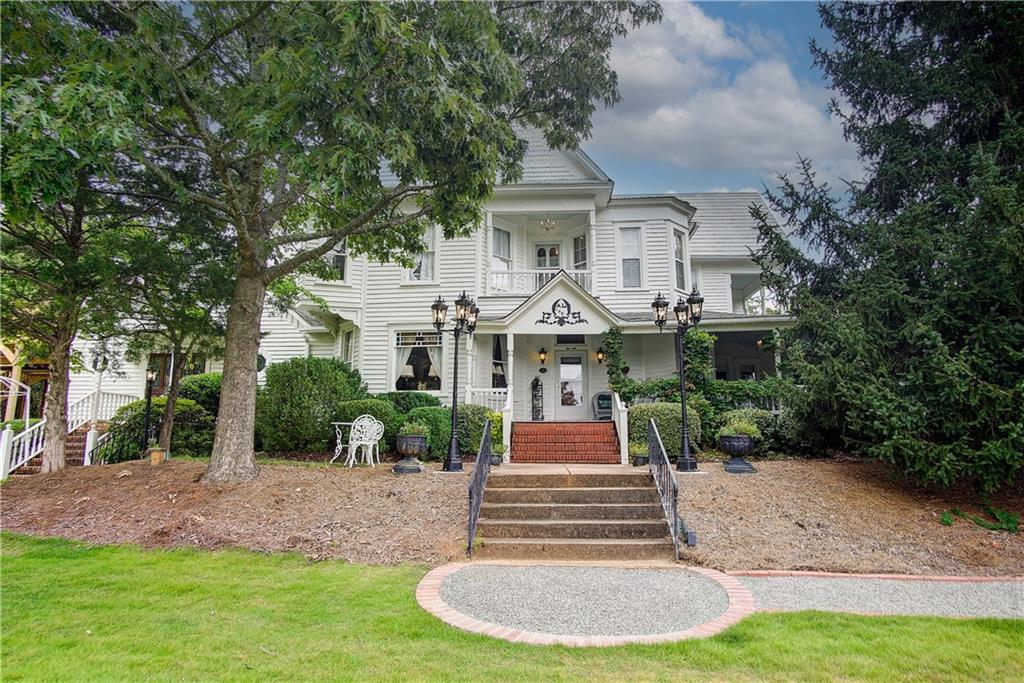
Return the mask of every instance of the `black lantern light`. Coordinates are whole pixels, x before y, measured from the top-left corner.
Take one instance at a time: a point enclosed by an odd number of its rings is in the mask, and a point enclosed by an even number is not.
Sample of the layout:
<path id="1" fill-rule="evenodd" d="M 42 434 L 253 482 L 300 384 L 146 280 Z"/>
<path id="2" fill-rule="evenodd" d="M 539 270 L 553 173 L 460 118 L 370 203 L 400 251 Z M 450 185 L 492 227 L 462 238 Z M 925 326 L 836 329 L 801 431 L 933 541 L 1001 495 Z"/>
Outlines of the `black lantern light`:
<path id="1" fill-rule="evenodd" d="M 544 365 L 546 361 L 548 353 L 543 346 L 538 352 L 539 362 L 540 360 L 541 365 Z"/>
<path id="2" fill-rule="evenodd" d="M 145 401 L 146 400 L 143 424 L 143 429 L 141 441 L 141 448 L 144 452 L 149 446 L 149 431 L 151 415 L 152 394 L 157 376 L 157 369 L 151 366 L 146 369 Z"/>
<path id="3" fill-rule="evenodd" d="M 603 364 L 606 357 L 605 351 L 604 351 L 603 347 L 599 347 L 596 352 L 596 359 L 599 364 Z"/>
<path id="4" fill-rule="evenodd" d="M 693 290 L 685 299 L 680 296 L 672 310 L 676 320 L 676 337 L 675 341 L 678 358 L 678 374 L 681 402 L 682 435 L 680 452 L 677 461 L 677 470 L 684 472 L 697 472 L 697 461 L 691 451 L 687 412 L 685 371 L 686 363 L 685 334 L 688 329 L 698 324 L 702 316 L 703 298 L 694 286 Z M 667 323 L 668 302 L 659 291 L 651 305 L 654 317 L 654 322 L 661 331 Z"/>
<path id="5" fill-rule="evenodd" d="M 444 461 L 442 469 L 447 472 L 463 471 L 457 434 L 458 386 L 458 371 L 459 339 L 463 333 L 473 334 L 476 328 L 480 311 L 474 300 L 463 291 L 455 301 L 455 312 L 452 330 L 444 330 L 448 307 L 441 296 L 431 305 L 433 327 L 440 333 L 450 331 L 454 338 L 453 353 L 451 424 L 451 433 L 448 453 Z"/>

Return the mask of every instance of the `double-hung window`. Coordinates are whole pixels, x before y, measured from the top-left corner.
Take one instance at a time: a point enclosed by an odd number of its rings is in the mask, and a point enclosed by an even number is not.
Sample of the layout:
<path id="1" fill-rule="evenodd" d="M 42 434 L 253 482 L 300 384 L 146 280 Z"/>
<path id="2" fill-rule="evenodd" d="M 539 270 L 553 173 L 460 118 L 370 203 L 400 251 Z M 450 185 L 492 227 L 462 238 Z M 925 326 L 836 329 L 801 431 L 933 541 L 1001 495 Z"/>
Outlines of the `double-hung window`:
<path id="1" fill-rule="evenodd" d="M 573 270 L 587 270 L 588 265 L 587 250 L 587 243 L 586 234 L 573 237 Z"/>
<path id="2" fill-rule="evenodd" d="M 511 276 L 508 272 L 512 269 L 511 246 L 511 233 L 503 229 L 494 227 L 492 231 L 492 281 L 494 289 L 498 291 L 509 291 L 511 287 Z"/>
<path id="3" fill-rule="evenodd" d="M 432 227 L 426 230 L 423 237 L 423 242 L 425 246 L 425 251 L 417 255 L 414 260 L 415 264 L 413 268 L 407 271 L 407 277 L 409 281 L 423 282 L 433 282 L 436 278 L 436 230 Z"/>
<path id="4" fill-rule="evenodd" d="M 686 284 L 685 277 L 686 273 L 685 252 L 685 236 L 682 231 L 674 230 L 674 251 L 675 283 L 676 289 L 686 291 Z"/>
<path id="5" fill-rule="evenodd" d="M 339 341 L 339 356 L 341 360 L 351 365 L 353 361 L 353 342 L 354 332 L 351 330 L 346 330 L 341 333 Z"/>
<path id="6" fill-rule="evenodd" d="M 441 389 L 443 350 L 441 333 L 433 331 L 396 332 L 395 342 L 396 374 L 395 389 L 401 391 L 435 391 Z"/>
<path id="7" fill-rule="evenodd" d="M 620 251 L 622 287 L 627 289 L 632 288 L 640 288 L 642 284 L 641 261 L 641 232 L 639 227 L 620 228 Z"/>

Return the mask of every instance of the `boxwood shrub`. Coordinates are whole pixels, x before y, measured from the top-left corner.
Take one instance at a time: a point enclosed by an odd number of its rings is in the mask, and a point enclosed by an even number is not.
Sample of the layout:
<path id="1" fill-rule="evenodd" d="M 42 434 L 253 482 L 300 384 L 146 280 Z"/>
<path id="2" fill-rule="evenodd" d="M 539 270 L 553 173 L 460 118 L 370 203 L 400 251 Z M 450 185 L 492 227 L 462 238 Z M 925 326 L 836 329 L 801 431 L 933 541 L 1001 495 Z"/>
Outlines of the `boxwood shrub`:
<path id="1" fill-rule="evenodd" d="M 647 441 L 647 422 L 653 418 L 660 434 L 669 459 L 676 457 L 680 451 L 682 427 L 679 403 L 657 402 L 633 405 L 628 410 L 628 422 L 629 438 L 634 441 Z M 702 433 L 700 415 L 693 405 L 688 402 L 688 419 L 691 441 L 691 445 L 700 443 Z"/>
<path id="2" fill-rule="evenodd" d="M 266 368 L 266 383 L 257 396 L 256 425 L 257 439 L 266 451 L 324 451 L 334 439 L 334 431 L 330 423 L 345 419 L 340 416 L 340 407 L 343 402 L 365 398 L 369 395 L 358 372 L 339 359 L 329 358 L 304 357 L 271 364 Z"/>
<path id="3" fill-rule="evenodd" d="M 395 439 L 402 424 L 407 421 L 424 422 L 400 413 L 395 409 L 394 405 L 389 402 L 377 399 L 363 399 L 342 402 L 339 406 L 336 421 L 352 422 L 361 415 L 369 414 L 383 422 L 385 429 L 382 439 L 379 445 L 381 452 L 392 452 L 395 447 Z"/>
<path id="4" fill-rule="evenodd" d="M 179 397 L 194 401 L 204 409 L 215 419 L 218 415 L 222 373 L 204 373 L 184 377 L 180 380 L 179 389 Z"/>
<path id="5" fill-rule="evenodd" d="M 435 396 L 427 393 L 414 391 L 395 391 L 375 395 L 373 398 L 387 401 L 393 404 L 399 412 L 405 414 L 418 407 L 437 407 L 441 406 L 440 400 Z"/>
<path id="6" fill-rule="evenodd" d="M 425 424 L 429 428 L 428 443 L 429 451 L 426 457 L 431 460 L 442 460 L 447 453 L 451 430 L 450 424 L 451 420 L 451 414 L 449 409 L 444 407 L 420 407 L 410 410 L 406 417 L 407 421 Z"/>
<path id="7" fill-rule="evenodd" d="M 458 407 L 457 422 L 457 432 L 461 454 L 476 455 L 483 435 L 484 425 L 488 419 L 492 419 L 492 443 L 501 443 L 500 438 L 495 442 L 493 428 L 494 423 L 493 418 L 494 412 L 485 406 L 473 404 L 463 404 Z"/>
<path id="8" fill-rule="evenodd" d="M 193 400 L 179 398 L 175 404 L 175 417 L 171 440 L 171 456 L 208 457 L 212 449 L 214 432 L 214 419 Z M 107 463 L 115 463 L 139 458 L 142 453 L 142 435 L 145 412 L 145 400 L 140 400 L 125 405 L 116 412 L 110 421 L 108 431 L 110 435 L 94 455 L 94 461 L 102 460 Z M 151 417 L 152 433 L 156 434 L 166 403 L 166 397 L 152 398 Z"/>

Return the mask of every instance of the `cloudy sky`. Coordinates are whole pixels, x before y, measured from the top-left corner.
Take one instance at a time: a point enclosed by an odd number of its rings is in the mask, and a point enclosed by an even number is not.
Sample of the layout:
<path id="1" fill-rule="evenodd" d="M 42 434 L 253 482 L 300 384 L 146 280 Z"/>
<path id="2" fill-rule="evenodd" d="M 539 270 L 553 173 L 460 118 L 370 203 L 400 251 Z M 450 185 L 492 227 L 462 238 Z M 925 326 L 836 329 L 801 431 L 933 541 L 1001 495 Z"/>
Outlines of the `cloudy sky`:
<path id="1" fill-rule="evenodd" d="M 834 183 L 838 179 L 860 176 L 854 148 L 843 140 L 840 124 L 825 109 L 831 96 L 818 70 L 812 68 L 808 44 L 810 36 L 830 45 L 829 33 L 821 28 L 814 3 L 697 3 L 663 0 L 664 22 L 635 31 L 614 47 L 613 58 L 623 99 L 615 108 L 596 113 L 594 136 L 583 147 L 616 182 L 616 193 L 760 189 L 763 182 L 774 188 L 775 173 L 792 171 L 798 153 L 813 159 L 823 176 Z"/>

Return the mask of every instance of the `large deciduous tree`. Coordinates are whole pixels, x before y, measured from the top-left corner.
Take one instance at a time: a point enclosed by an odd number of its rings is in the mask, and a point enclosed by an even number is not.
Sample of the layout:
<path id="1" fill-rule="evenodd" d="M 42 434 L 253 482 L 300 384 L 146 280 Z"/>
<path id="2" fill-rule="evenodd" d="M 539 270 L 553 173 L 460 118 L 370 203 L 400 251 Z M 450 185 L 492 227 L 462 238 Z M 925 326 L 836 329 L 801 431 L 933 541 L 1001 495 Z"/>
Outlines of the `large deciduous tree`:
<path id="1" fill-rule="evenodd" d="M 1024 190 L 1024 68 L 1024 7 L 1011 3 L 889 3 L 830 3 L 819 8 L 823 23 L 834 35 L 834 47 L 811 46 L 816 61 L 845 102 L 833 107 L 870 172 L 842 197 L 816 180 L 811 162 L 802 161 L 799 180 L 784 179 L 770 202 L 798 239 L 811 246 L 809 256 L 798 248 L 760 211 L 765 277 L 796 314 L 797 326 L 786 332 L 787 356 L 798 381 L 807 385 L 810 402 L 804 417 L 814 429 L 858 452 L 887 461 L 925 482 L 946 485 L 965 480 L 987 492 L 1013 479 L 1024 459 Z"/>
<path id="2" fill-rule="evenodd" d="M 267 290 L 277 281 L 309 268 L 344 239 L 350 252 L 398 260 L 422 248 L 421 237 L 428 224 L 440 224 L 447 238 L 466 233 L 480 222 L 482 206 L 497 180 L 514 181 L 519 177 L 524 145 L 516 134 L 516 125 L 536 126 L 557 146 L 575 145 L 588 132 L 595 103 L 610 104 L 619 98 L 608 58 L 612 40 L 634 26 L 661 18 L 657 2 L 578 3 L 242 3 L 175 4 L 114 4 L 115 19 L 104 9 L 85 19 L 112 42 L 145 105 L 133 116 L 138 143 L 129 156 L 166 184 L 180 198 L 210 208 L 229 226 L 237 263 L 227 319 L 221 402 L 212 457 L 203 480 L 214 484 L 257 477 L 252 451 L 260 319 Z M 203 168 L 211 186 L 200 189 L 179 181 L 182 163 Z"/>

